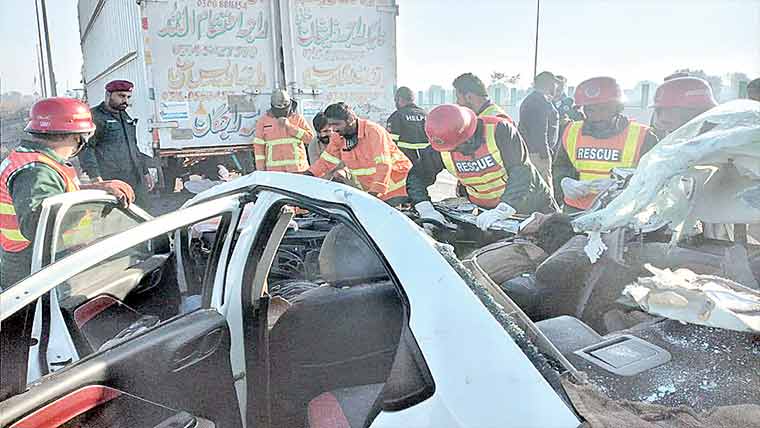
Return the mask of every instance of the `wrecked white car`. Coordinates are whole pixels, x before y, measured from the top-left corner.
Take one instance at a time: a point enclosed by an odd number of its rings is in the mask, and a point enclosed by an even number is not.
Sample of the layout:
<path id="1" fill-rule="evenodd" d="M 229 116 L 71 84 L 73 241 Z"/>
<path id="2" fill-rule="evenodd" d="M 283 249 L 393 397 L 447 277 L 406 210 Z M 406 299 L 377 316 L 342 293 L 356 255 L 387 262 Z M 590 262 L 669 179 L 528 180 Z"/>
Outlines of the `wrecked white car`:
<path id="1" fill-rule="evenodd" d="M 100 193 L 63 195 L 39 223 L 46 226 L 34 244 L 41 266 L 55 262 L 0 294 L 3 348 L 1 425 L 16 427 L 56 426 L 385 427 L 533 427 L 622 426 L 647 426 L 653 418 L 676 425 L 687 418 L 691 426 L 748 426 L 760 420 L 760 367 L 755 363 L 760 347 L 753 335 L 690 325 L 629 310 L 614 327 L 603 320 L 624 286 L 635 281 L 640 269 L 618 271 L 603 262 L 581 266 L 568 272 L 558 260 L 584 249 L 570 245 L 551 255 L 530 241 L 517 239 L 488 246 L 461 262 L 450 248 L 432 240 L 406 216 L 378 200 L 346 186 L 297 175 L 258 172 L 202 192 L 178 211 L 145 222 L 138 211 L 121 209 Z M 89 218 L 89 242 L 80 250 L 75 239 L 63 239 L 65 224 L 81 224 L 81 217 Z M 533 281 L 534 300 L 504 293 L 520 281 Z M 497 271 L 488 266 L 505 247 L 520 255 Z"/>

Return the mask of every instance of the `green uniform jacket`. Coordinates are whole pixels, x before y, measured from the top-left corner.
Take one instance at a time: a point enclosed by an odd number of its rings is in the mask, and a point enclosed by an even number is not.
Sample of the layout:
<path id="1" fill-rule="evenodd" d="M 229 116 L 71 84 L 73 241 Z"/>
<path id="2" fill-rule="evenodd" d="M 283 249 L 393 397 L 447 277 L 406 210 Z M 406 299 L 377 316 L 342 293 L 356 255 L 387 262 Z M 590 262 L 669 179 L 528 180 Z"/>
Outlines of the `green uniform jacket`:
<path id="1" fill-rule="evenodd" d="M 506 188 L 501 197 L 502 201 L 510 205 L 521 214 L 530 214 L 534 212 L 550 213 L 557 210 L 556 204 L 552 198 L 548 186 L 530 161 L 525 144 L 514 125 L 506 123 L 501 123 L 496 126 L 495 136 L 508 177 Z M 444 169 L 443 161 L 439 161 L 436 165 L 421 164 L 415 164 L 409 174 L 407 181 L 407 189 L 409 197 L 414 204 L 431 199 L 426 188 L 434 183 L 438 173 Z M 475 133 L 470 141 L 475 141 L 485 144 L 485 138 L 483 138 L 484 126 L 482 120 L 478 120 L 478 125 Z"/>
<path id="2" fill-rule="evenodd" d="M 29 166 L 18 171 L 9 178 L 8 186 L 22 235 L 30 241 L 34 240 L 42 203 L 46 198 L 60 194 L 65 193 L 65 183 L 57 172 L 45 164 L 39 163 L 34 163 Z M 29 275 L 31 270 L 32 250 L 32 244 L 24 250 L 15 253 L 5 252 L 0 249 L 0 286 L 3 290 Z M 21 147 L 42 153 L 62 164 L 68 164 L 67 160 L 57 154 L 52 150 L 31 138 L 21 141 Z"/>
<path id="3" fill-rule="evenodd" d="M 136 135 L 136 129 L 137 119 L 133 119 L 124 111 L 114 113 L 107 110 L 104 102 L 91 109 L 96 128 L 96 132 L 79 155 L 80 164 L 84 172 L 92 179 L 99 176 L 104 180 L 118 179 L 127 183 L 133 187 L 136 197 L 136 204 L 143 208 L 147 208 L 147 189 L 143 181 L 143 176 L 148 173 L 148 163 L 151 158 L 138 151 Z"/>

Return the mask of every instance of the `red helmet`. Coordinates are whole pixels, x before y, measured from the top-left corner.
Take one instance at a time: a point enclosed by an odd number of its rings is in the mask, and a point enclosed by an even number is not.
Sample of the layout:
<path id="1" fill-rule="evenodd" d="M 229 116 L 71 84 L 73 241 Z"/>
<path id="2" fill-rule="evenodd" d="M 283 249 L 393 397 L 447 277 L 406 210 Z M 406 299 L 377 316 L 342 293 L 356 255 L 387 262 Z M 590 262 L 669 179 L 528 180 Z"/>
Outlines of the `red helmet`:
<path id="1" fill-rule="evenodd" d="M 575 92 L 575 103 L 580 106 L 599 104 L 611 102 L 623 103 L 624 100 L 621 88 L 613 77 L 596 77 L 584 81 L 577 86 Z"/>
<path id="2" fill-rule="evenodd" d="M 95 131 L 96 127 L 93 121 L 89 107 L 85 104 L 77 99 L 61 97 L 54 97 L 41 100 L 35 103 L 32 107 L 30 113 L 30 120 L 24 130 L 29 133 L 51 134 L 89 133 Z"/>
<path id="3" fill-rule="evenodd" d="M 427 116 L 425 126 L 425 131 L 434 150 L 441 151 L 451 151 L 461 144 L 465 142 L 474 135 L 477 125 L 477 118 L 475 113 L 471 110 L 467 108 L 452 104 L 443 104 L 432 109 Z"/>
<path id="4" fill-rule="evenodd" d="M 706 110 L 716 106 L 717 102 L 715 101 L 711 87 L 705 80 L 695 77 L 680 77 L 666 81 L 658 87 L 655 94 L 654 107 L 659 108 L 681 107 L 686 108 L 702 108 Z"/>

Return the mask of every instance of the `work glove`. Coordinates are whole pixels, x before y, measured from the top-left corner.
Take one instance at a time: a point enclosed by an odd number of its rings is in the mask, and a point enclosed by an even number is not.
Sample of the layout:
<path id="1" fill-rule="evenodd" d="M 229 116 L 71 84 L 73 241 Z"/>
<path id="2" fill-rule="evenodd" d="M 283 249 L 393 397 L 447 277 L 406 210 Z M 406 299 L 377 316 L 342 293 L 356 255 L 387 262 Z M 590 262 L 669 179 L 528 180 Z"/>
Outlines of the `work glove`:
<path id="1" fill-rule="evenodd" d="M 610 178 L 605 178 L 593 180 L 581 181 L 566 177 L 562 179 L 560 184 L 564 195 L 571 199 L 579 199 L 587 196 L 591 194 L 600 193 L 606 190 L 616 182 Z"/>
<path id="2" fill-rule="evenodd" d="M 128 184 L 120 180 L 106 180 L 98 183 L 94 183 L 92 187 L 103 190 L 117 198 L 120 202 L 125 207 L 134 202 L 135 196 L 133 188 Z"/>
<path id="3" fill-rule="evenodd" d="M 426 219 L 433 220 L 445 225 L 450 225 L 450 224 L 441 213 L 436 210 L 430 201 L 424 201 L 418 203 L 414 206 L 421 219 Z"/>
<path id="4" fill-rule="evenodd" d="M 508 204 L 504 202 L 500 202 L 494 209 L 488 210 L 477 216 L 476 221 L 477 227 L 484 231 L 488 230 L 496 222 L 510 218 L 512 215 L 516 213 L 516 210 Z"/>

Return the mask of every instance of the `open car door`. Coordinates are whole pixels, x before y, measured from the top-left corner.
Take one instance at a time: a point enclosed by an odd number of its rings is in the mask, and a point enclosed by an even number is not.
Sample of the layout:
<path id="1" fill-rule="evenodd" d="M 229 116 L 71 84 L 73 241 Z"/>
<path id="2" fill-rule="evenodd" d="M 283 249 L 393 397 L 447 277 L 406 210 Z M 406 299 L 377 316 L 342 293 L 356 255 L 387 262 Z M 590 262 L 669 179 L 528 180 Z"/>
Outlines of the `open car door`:
<path id="1" fill-rule="evenodd" d="M 127 231 L 110 235 L 95 223 L 113 215 L 132 216 L 136 211 L 113 214 L 119 208 L 109 206 L 107 198 L 97 203 L 92 194 L 80 201 L 52 206 L 41 227 L 47 239 L 39 249 L 40 261 L 57 260 L 0 294 L 3 371 L 0 376 L 0 426 L 18 427 L 119 426 L 142 427 L 167 426 L 242 426 L 230 360 L 230 332 L 224 317 L 210 307 L 211 287 L 224 281 L 214 281 L 217 267 L 228 263 L 222 248 L 228 248 L 235 234 L 227 232 L 241 214 L 238 195 L 216 199 L 146 222 L 134 219 Z M 131 296 L 119 294 L 125 281 L 135 270 L 147 272 L 147 278 L 155 280 L 144 293 L 162 295 L 163 288 L 176 286 L 176 276 L 169 271 L 154 276 L 148 262 L 162 257 L 167 264 L 173 258 L 171 238 L 173 234 L 200 222 L 216 218 L 221 220 L 206 276 L 209 280 L 199 306 L 183 310 L 168 296 L 159 299 L 166 304 L 135 309 L 124 303 Z M 44 344 L 43 338 L 50 335 L 52 319 L 41 316 L 40 337 L 36 337 L 24 328 L 11 330 L 10 323 L 18 314 L 28 313 L 39 299 L 44 315 L 56 303 L 62 308 L 63 324 L 73 344 L 74 359 L 50 352 L 50 343 L 28 362 L 42 371 L 40 380 L 27 384 L 25 366 L 7 367 L 6 362 L 23 360 L 30 346 Z M 85 327 L 94 321 L 115 328 L 111 337 L 91 337 Z M 67 298 L 81 301 L 71 314 L 66 311 Z M 72 224 L 78 235 L 63 237 Z M 75 247 L 82 239 L 90 240 L 83 249 Z M 134 316 L 123 329 L 124 314 Z M 174 306 L 175 312 L 159 313 L 167 306 Z M 52 367 L 47 360 L 50 355 L 58 359 Z M 83 313 L 76 310 L 87 304 L 92 305 Z M 140 288 L 145 282 L 130 279 L 126 283 L 136 282 Z M 20 359 L 13 352 L 25 354 Z M 77 250 L 66 255 L 66 249 Z"/>
<path id="2" fill-rule="evenodd" d="M 146 248 L 142 251 L 131 251 L 105 261 L 102 265 L 55 287 L 35 307 L 32 331 L 32 341 L 34 345 L 30 347 L 30 362 L 27 381 L 37 380 L 45 371 L 54 371 L 66 363 L 79 359 L 73 339 L 69 333 L 66 319 L 73 319 L 76 312 L 83 313 L 90 306 L 104 305 L 103 298 L 95 299 L 105 295 L 121 303 L 136 305 L 127 299 L 147 290 L 165 268 L 169 250 L 167 245 L 164 249 Z M 46 199 L 42 204 L 33 246 L 32 273 L 72 253 L 106 237 L 125 231 L 152 218 L 148 213 L 133 204 L 123 208 L 115 197 L 103 191 L 90 190 L 63 194 Z M 47 367 L 41 369 L 34 362 L 40 361 L 40 347 L 46 351 Z M 43 336 L 43 323 L 47 332 Z M 136 261 L 141 255 L 145 259 Z"/>

